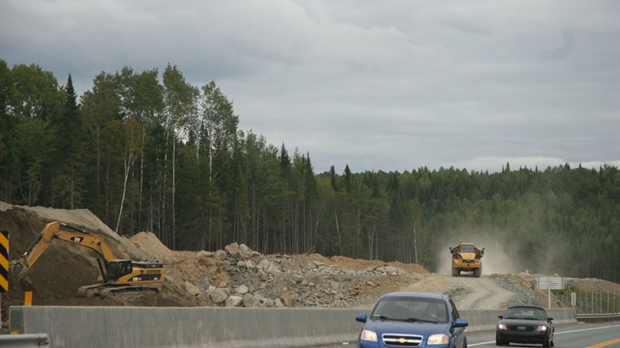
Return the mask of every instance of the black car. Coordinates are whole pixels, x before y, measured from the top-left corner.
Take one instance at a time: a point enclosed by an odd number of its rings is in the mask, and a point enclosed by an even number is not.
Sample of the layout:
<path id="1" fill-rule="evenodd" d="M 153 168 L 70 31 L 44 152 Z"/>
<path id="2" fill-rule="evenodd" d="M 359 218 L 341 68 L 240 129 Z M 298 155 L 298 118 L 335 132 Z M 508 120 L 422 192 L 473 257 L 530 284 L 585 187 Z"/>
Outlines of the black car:
<path id="1" fill-rule="evenodd" d="M 553 318 L 547 316 L 545 309 L 534 306 L 514 306 L 507 309 L 504 314 L 497 316 L 500 320 L 497 326 L 496 333 L 496 345 L 501 347 L 510 343 L 522 343 L 541 344 L 545 347 L 554 347 L 554 327 L 552 322 Z"/>

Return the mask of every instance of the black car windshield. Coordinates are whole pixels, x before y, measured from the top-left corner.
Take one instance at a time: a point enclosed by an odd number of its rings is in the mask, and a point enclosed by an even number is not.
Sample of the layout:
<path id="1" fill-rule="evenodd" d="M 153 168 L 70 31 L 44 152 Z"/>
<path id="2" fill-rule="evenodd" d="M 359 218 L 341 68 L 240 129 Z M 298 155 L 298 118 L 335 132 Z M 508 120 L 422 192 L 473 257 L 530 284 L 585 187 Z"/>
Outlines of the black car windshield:
<path id="1" fill-rule="evenodd" d="M 506 312 L 503 319 L 514 319 L 535 320 L 546 320 L 547 316 L 545 311 L 541 309 L 535 308 L 509 308 Z"/>
<path id="2" fill-rule="evenodd" d="M 370 315 L 371 319 L 408 321 L 415 322 L 413 321 L 441 322 L 443 323 L 448 321 L 447 308 L 445 302 L 440 300 L 408 297 L 388 297 L 380 300 L 374 308 Z"/>

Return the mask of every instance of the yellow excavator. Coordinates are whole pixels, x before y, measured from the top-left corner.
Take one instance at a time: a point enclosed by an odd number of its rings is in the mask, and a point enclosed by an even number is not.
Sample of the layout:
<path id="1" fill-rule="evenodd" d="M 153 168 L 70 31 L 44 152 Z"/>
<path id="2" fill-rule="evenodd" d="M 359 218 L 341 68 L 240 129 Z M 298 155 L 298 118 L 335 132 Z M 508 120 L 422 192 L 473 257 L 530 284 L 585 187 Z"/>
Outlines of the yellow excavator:
<path id="1" fill-rule="evenodd" d="M 11 261 L 10 271 L 13 284 L 21 283 L 32 286 L 26 276 L 27 272 L 55 239 L 87 247 L 95 251 L 98 256 L 97 260 L 101 274 L 98 279 L 98 284 L 82 286 L 78 290 L 78 297 L 92 297 L 97 296 L 103 298 L 122 292 L 137 291 L 152 291 L 159 292 L 164 281 L 164 271 L 163 264 L 159 262 L 152 262 L 134 261 L 127 259 L 117 259 L 113 251 L 102 237 L 66 223 L 56 221 L 47 224 L 20 259 Z"/>

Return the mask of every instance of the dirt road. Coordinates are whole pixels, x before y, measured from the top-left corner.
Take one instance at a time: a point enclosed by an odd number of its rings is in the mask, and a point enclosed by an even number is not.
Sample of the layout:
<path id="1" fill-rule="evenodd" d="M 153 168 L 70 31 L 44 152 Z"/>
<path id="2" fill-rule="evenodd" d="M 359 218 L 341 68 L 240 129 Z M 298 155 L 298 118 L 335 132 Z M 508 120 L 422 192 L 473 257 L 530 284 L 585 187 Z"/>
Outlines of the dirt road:
<path id="1" fill-rule="evenodd" d="M 465 276 L 455 277 L 436 274 L 429 274 L 417 282 L 403 288 L 402 291 L 413 291 L 432 292 L 448 294 L 453 300 L 459 309 L 468 310 L 473 309 L 477 310 L 496 309 L 501 309 L 502 305 L 506 304 L 517 294 L 505 289 L 492 278 L 483 276 L 479 278 Z"/>

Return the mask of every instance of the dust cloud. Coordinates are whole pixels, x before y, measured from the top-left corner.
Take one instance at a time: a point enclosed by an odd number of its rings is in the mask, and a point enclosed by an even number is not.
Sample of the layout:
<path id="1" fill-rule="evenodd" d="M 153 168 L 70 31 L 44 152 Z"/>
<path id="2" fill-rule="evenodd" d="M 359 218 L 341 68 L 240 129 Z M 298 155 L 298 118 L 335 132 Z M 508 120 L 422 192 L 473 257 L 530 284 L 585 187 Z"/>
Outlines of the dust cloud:
<path id="1" fill-rule="evenodd" d="M 566 258 L 571 256 L 566 250 L 570 250 L 570 245 L 559 235 L 551 233 L 525 237 L 520 237 L 511 232 L 492 227 L 485 228 L 454 230 L 449 231 L 434 243 L 437 273 L 444 275 L 451 275 L 451 254 L 448 248 L 457 246 L 461 241 L 474 243 L 477 248 L 485 248 L 482 260 L 482 275 L 497 274 L 507 274 L 524 273 L 569 276 L 568 271 L 562 267 Z M 473 272 L 463 273 L 463 275 L 473 274 Z"/>
<path id="2" fill-rule="evenodd" d="M 492 232 L 482 233 L 479 230 L 475 232 L 469 231 L 464 231 L 457 236 L 453 236 L 447 239 L 439 249 L 441 251 L 436 254 L 438 268 L 437 273 L 444 275 L 451 275 L 451 263 L 452 257 L 449 248 L 458 246 L 459 242 L 470 242 L 480 249 L 484 248 L 484 254 L 482 258 L 482 275 L 495 274 L 508 274 L 526 272 L 526 268 L 520 263 L 518 258 L 511 255 L 513 245 L 502 241 L 498 236 L 504 234 L 499 231 L 493 231 L 493 235 L 488 235 Z M 465 272 L 461 275 L 469 275 L 474 276 L 472 272 Z"/>

